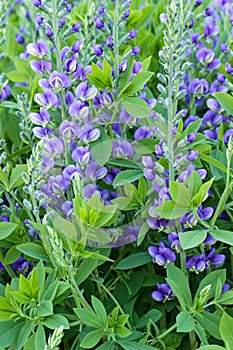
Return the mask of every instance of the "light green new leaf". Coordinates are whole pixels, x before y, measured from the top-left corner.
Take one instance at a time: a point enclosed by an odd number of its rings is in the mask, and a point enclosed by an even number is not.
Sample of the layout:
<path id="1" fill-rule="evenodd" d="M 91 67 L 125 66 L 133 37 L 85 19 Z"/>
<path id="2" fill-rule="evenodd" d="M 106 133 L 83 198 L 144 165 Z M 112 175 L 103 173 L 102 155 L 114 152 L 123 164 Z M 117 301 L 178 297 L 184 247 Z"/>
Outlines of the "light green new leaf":
<path id="1" fill-rule="evenodd" d="M 232 115 L 233 113 L 233 96 L 229 95 L 228 93 L 220 92 L 216 92 L 213 94 L 221 106 L 228 114 Z"/>
<path id="2" fill-rule="evenodd" d="M 123 106 L 130 115 L 134 118 L 145 118 L 149 117 L 150 113 L 149 108 L 146 102 L 143 100 L 137 97 L 128 97 L 123 100 L 122 103 Z"/>

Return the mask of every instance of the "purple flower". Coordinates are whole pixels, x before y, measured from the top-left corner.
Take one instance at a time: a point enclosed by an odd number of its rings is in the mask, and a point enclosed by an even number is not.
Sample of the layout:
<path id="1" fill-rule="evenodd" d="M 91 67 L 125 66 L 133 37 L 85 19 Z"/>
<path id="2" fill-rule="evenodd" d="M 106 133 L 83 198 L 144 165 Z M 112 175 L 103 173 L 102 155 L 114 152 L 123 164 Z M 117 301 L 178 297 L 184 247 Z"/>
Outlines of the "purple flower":
<path id="1" fill-rule="evenodd" d="M 42 4 L 41 0 L 32 0 L 33 5 L 36 7 L 41 7 L 42 5 Z"/>
<path id="2" fill-rule="evenodd" d="M 212 99 L 208 99 L 206 102 L 207 106 L 213 111 L 217 113 L 220 112 L 221 112 L 222 109 L 219 103 L 215 99 L 211 98 Z"/>
<path id="3" fill-rule="evenodd" d="M 51 39 L 54 35 L 54 34 L 51 27 L 50 28 L 50 24 L 49 26 L 47 23 L 45 31 L 47 36 L 47 37 Z"/>
<path id="4" fill-rule="evenodd" d="M 135 131 L 134 135 L 134 139 L 137 141 L 144 138 L 148 138 L 152 137 L 152 135 L 149 127 L 147 126 L 143 126 L 139 128 Z"/>
<path id="5" fill-rule="evenodd" d="M 84 146 L 79 146 L 74 149 L 71 156 L 73 160 L 81 165 L 86 165 L 90 162 L 91 156 L 90 150 L 89 146 L 83 147 Z"/>
<path id="6" fill-rule="evenodd" d="M 115 140 L 113 144 L 113 150 L 112 148 L 113 155 L 114 157 L 121 158 L 132 158 L 133 154 L 134 154 L 134 150 L 133 146 L 130 142 L 126 141 Z"/>
<path id="7" fill-rule="evenodd" d="M 107 172 L 107 168 L 105 167 L 101 167 L 100 169 L 98 163 L 94 162 L 92 162 L 86 167 L 85 171 L 85 175 L 89 178 L 93 180 L 101 179 L 106 176 Z"/>
<path id="8" fill-rule="evenodd" d="M 191 81 L 188 87 L 190 93 L 195 95 L 199 97 L 200 97 L 204 94 L 206 94 L 209 90 L 209 85 L 207 81 L 208 80 L 202 79 L 198 79 L 196 78 Z"/>
<path id="9" fill-rule="evenodd" d="M 165 302 L 174 298 L 174 296 L 171 288 L 168 283 L 167 281 L 166 283 L 160 284 L 158 282 L 157 287 L 157 291 L 155 291 L 151 293 L 151 297 L 155 300 L 161 302 L 161 301 Z"/>
<path id="10" fill-rule="evenodd" d="M 127 70 L 128 64 L 127 60 L 124 60 L 120 63 L 119 68 L 119 72 L 122 73 L 123 73 Z"/>
<path id="11" fill-rule="evenodd" d="M 44 22 L 44 18 L 39 14 L 36 14 L 36 20 L 37 24 L 41 26 Z"/>
<path id="12" fill-rule="evenodd" d="M 141 49 L 139 46 L 135 46 L 137 47 L 132 48 L 131 53 L 132 51 L 133 56 L 134 56 L 138 55 Z"/>
<path id="13" fill-rule="evenodd" d="M 114 47 L 114 43 L 113 38 L 114 37 L 110 36 L 107 38 L 107 42 L 106 43 L 108 47 L 112 49 Z"/>
<path id="14" fill-rule="evenodd" d="M 84 197 L 87 199 L 91 198 L 94 194 L 98 193 L 98 188 L 96 184 L 87 184 L 89 185 L 85 185 L 84 188 Z"/>
<path id="15" fill-rule="evenodd" d="M 104 23 L 99 17 L 95 16 L 94 19 L 94 21 L 96 28 L 102 30 L 104 27 L 105 26 Z"/>
<path id="16" fill-rule="evenodd" d="M 48 80 L 51 87 L 59 91 L 60 90 L 63 88 L 67 88 L 70 87 L 71 83 L 69 76 L 64 73 L 55 71 L 53 71 L 50 76 Z"/>
<path id="17" fill-rule="evenodd" d="M 82 25 L 82 23 L 80 22 L 76 22 L 76 23 L 72 25 L 72 32 L 77 32 L 81 29 Z"/>
<path id="18" fill-rule="evenodd" d="M 123 14 L 123 18 L 126 19 L 129 17 L 130 13 L 130 9 L 127 9 Z"/>
<path id="19" fill-rule="evenodd" d="M 191 150 L 186 157 L 186 160 L 190 162 L 195 161 L 199 154 L 200 153 L 196 150 Z"/>
<path id="20" fill-rule="evenodd" d="M 228 144 L 231 138 L 231 143 L 233 140 L 233 129 L 230 129 L 226 131 L 224 135 L 224 140 L 225 144 Z"/>
<path id="21" fill-rule="evenodd" d="M 16 271 L 18 270 L 18 271 L 26 273 L 24 272 L 27 272 L 30 268 L 30 264 L 25 258 L 21 257 L 18 260 L 11 265 L 12 269 Z"/>
<path id="22" fill-rule="evenodd" d="M 137 61 L 134 61 L 133 70 L 132 72 L 135 74 L 136 74 L 142 70 L 142 63 Z"/>
<path id="23" fill-rule="evenodd" d="M 77 98 L 83 100 L 87 100 L 92 99 L 97 95 L 98 91 L 96 87 L 91 87 L 89 88 L 87 83 L 85 82 L 83 82 L 79 84 L 76 89 L 75 92 Z"/>
<path id="24" fill-rule="evenodd" d="M 208 251 L 198 256 L 194 256 L 187 261 L 186 266 L 186 267 L 192 271 L 194 271 L 197 273 L 201 272 L 209 268 L 211 264 L 212 265 L 217 266 L 217 265 L 221 265 L 225 260 L 225 255 L 221 254 L 215 254 L 215 248 L 213 248 Z"/>
<path id="25" fill-rule="evenodd" d="M 77 134 L 78 127 L 77 123 L 73 121 L 69 122 L 66 120 L 64 120 L 61 124 L 59 128 L 60 135 L 63 136 L 66 140 L 70 140 L 76 136 Z"/>
<path id="26" fill-rule="evenodd" d="M 41 139 L 45 138 L 54 134 L 54 130 L 51 129 L 46 127 L 34 127 L 32 130 L 34 134 L 36 137 Z"/>
<path id="27" fill-rule="evenodd" d="M 28 44 L 26 48 L 28 53 L 39 58 L 42 58 L 48 54 L 48 47 L 46 41 L 42 39 L 39 39 L 37 42 L 37 44 L 32 43 Z"/>
<path id="28" fill-rule="evenodd" d="M 45 108 L 41 107 L 40 109 L 40 113 L 30 113 L 29 116 L 30 119 L 34 124 L 43 126 L 44 128 L 50 121 L 50 117 L 49 113 Z"/>
<path id="29" fill-rule="evenodd" d="M 81 119 L 85 119 L 89 114 L 89 107 L 85 104 L 87 103 L 79 101 L 75 101 L 70 105 L 69 110 L 69 114 L 74 118 Z"/>
<path id="30" fill-rule="evenodd" d="M 83 41 L 84 40 L 80 39 L 78 40 L 73 44 L 72 49 L 71 47 L 72 52 L 76 53 L 80 51 L 82 49 L 83 45 Z"/>
<path id="31" fill-rule="evenodd" d="M 165 266 L 169 263 L 174 263 L 176 259 L 176 255 L 175 254 L 172 250 L 168 248 L 164 242 L 160 242 L 159 247 L 151 246 L 148 249 L 149 254 L 151 255 L 153 259 L 152 261 L 155 263 L 156 263 L 161 266 Z"/>
<path id="32" fill-rule="evenodd" d="M 214 209 L 211 207 L 202 208 L 202 205 L 200 205 L 197 212 L 199 217 L 200 217 L 201 220 L 208 220 L 213 214 Z"/>
<path id="33" fill-rule="evenodd" d="M 23 36 L 20 34 L 16 34 L 15 38 L 16 38 L 17 43 L 21 44 L 21 45 L 25 44 L 25 40 Z"/>
<path id="34" fill-rule="evenodd" d="M 51 62 L 48 62 L 44 60 L 39 61 L 33 60 L 31 60 L 30 63 L 31 69 L 35 72 L 39 74 L 44 74 L 47 72 L 45 71 L 50 71 L 52 70 L 52 66 Z"/>
<path id="35" fill-rule="evenodd" d="M 165 24 L 167 22 L 168 18 L 168 14 L 166 13 L 161 13 L 159 16 L 159 18 L 162 24 L 163 22 Z"/>
<path id="36" fill-rule="evenodd" d="M 81 175 L 81 168 L 80 170 L 79 166 L 76 166 L 72 164 L 69 165 L 65 168 L 64 169 L 62 172 L 62 176 L 68 181 L 72 180 L 74 178 L 75 174 L 77 174 Z"/>
<path id="37" fill-rule="evenodd" d="M 138 34 L 138 30 L 133 30 L 129 32 L 128 37 L 130 40 L 134 39 L 137 35 Z"/>
<path id="38" fill-rule="evenodd" d="M 60 175 L 56 175 L 58 176 L 50 176 L 48 180 L 48 190 L 53 193 L 53 194 L 57 196 L 61 196 L 63 195 L 63 191 L 67 190 L 69 186 L 69 183 L 64 176 Z"/>
<path id="39" fill-rule="evenodd" d="M 98 14 L 101 15 L 105 13 L 105 8 L 103 6 L 99 6 L 98 9 Z"/>
<path id="40" fill-rule="evenodd" d="M 102 46 L 98 44 L 94 44 L 93 46 L 93 50 L 96 56 L 99 57 L 103 55 L 103 51 Z"/>
<path id="41" fill-rule="evenodd" d="M 42 93 L 38 93 L 34 95 L 34 100 L 40 105 L 47 108 L 58 105 L 58 99 L 55 93 L 52 91 L 48 89 L 45 89 L 43 95 Z"/>
<path id="42" fill-rule="evenodd" d="M 213 37 L 217 36 L 220 30 L 220 28 L 219 27 L 215 25 L 215 20 L 213 18 L 209 18 L 204 28 L 204 36 L 207 37 Z"/>
<path id="43" fill-rule="evenodd" d="M 168 239 L 171 245 L 171 248 L 177 251 L 178 252 L 180 252 L 182 248 L 180 242 L 178 234 L 175 232 L 170 232 L 168 236 Z"/>
<path id="44" fill-rule="evenodd" d="M 208 65 L 209 64 L 214 60 L 215 56 L 214 52 L 210 49 L 207 49 L 205 46 L 197 51 L 196 57 L 199 62 L 204 65 Z"/>
<path id="45" fill-rule="evenodd" d="M 58 154 L 60 154 L 64 152 L 64 143 L 58 138 L 55 137 L 45 140 L 44 147 L 44 154 L 48 156 L 54 157 Z"/>
<path id="46" fill-rule="evenodd" d="M 233 72 L 233 67 L 232 66 L 228 61 L 225 66 L 226 71 L 228 74 L 232 74 Z"/>

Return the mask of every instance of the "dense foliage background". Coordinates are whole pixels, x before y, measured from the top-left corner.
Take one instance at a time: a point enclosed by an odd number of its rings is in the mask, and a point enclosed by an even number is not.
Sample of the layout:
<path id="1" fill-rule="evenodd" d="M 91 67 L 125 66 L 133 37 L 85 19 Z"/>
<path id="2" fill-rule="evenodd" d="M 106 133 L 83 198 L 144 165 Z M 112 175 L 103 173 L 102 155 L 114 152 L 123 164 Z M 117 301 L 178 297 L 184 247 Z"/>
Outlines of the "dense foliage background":
<path id="1" fill-rule="evenodd" d="M 88 1 L 50 0 L 0 0 L 0 216 L 0 348 L 19 350 L 91 349 L 100 350 L 200 349 L 205 350 L 233 349 L 233 312 L 233 248 L 233 193 L 233 129 L 232 125 L 233 107 L 233 0 L 194 1 L 172 0 L 125 1 L 121 0 Z"/>

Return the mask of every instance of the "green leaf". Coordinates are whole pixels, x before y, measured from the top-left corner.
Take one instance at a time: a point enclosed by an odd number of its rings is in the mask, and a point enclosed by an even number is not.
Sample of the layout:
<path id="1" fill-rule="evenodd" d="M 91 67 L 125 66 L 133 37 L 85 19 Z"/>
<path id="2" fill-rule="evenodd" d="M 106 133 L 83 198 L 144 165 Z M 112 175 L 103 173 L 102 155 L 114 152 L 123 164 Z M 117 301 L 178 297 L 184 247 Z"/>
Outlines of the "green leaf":
<path id="1" fill-rule="evenodd" d="M 86 349 L 88 349 L 92 348 L 97 345 L 100 340 L 103 336 L 104 335 L 104 331 L 102 330 L 97 330 L 92 332 L 91 332 L 86 335 L 83 339 L 80 345 L 82 347 Z"/>
<path id="2" fill-rule="evenodd" d="M 192 201 L 196 207 L 199 207 L 200 204 L 207 199 L 208 193 L 209 190 L 214 180 L 214 178 L 211 179 L 203 184 L 200 188 L 199 192 L 194 196 Z"/>
<path id="3" fill-rule="evenodd" d="M 44 349 L 46 344 L 46 340 L 44 328 L 42 325 L 39 325 L 36 332 L 35 336 L 34 347 L 35 345 L 35 350 L 40 350 Z"/>
<path id="4" fill-rule="evenodd" d="M 13 70 L 7 73 L 6 74 L 7 77 L 10 81 L 15 82 L 24 82 L 29 79 L 29 76 L 27 74 L 20 72 L 16 70 Z"/>
<path id="5" fill-rule="evenodd" d="M 172 264 L 167 265 L 167 280 L 171 287 L 173 291 L 173 292 L 178 299 L 183 309 L 185 310 L 186 308 L 189 309 L 192 303 L 192 298 L 189 285 L 186 277 L 184 273 L 178 268 Z"/>
<path id="6" fill-rule="evenodd" d="M 147 233 L 150 229 L 150 228 L 146 221 L 141 225 L 140 230 L 138 236 L 137 242 L 137 246 L 139 246 L 143 241 Z"/>
<path id="7" fill-rule="evenodd" d="M 13 263 L 20 257 L 21 253 L 17 250 L 17 246 L 13 246 L 8 250 L 3 262 L 4 264 L 8 265 Z"/>
<path id="8" fill-rule="evenodd" d="M 233 96 L 230 95 L 226 93 L 222 92 L 216 92 L 213 94 L 221 106 L 228 114 L 233 115 Z"/>
<path id="9" fill-rule="evenodd" d="M 123 171 L 120 171 L 122 172 L 118 173 L 113 182 L 113 185 L 114 187 L 122 185 L 126 183 L 133 182 L 139 179 L 143 176 L 143 171 L 141 170 L 127 170 Z"/>
<path id="10" fill-rule="evenodd" d="M 231 231 L 224 230 L 220 230 L 216 229 L 218 230 L 208 230 L 208 231 L 210 234 L 215 240 L 223 242 L 232 246 L 233 244 L 233 232 Z"/>
<path id="11" fill-rule="evenodd" d="M 0 240 L 2 240 L 6 238 L 12 234 L 15 230 L 17 228 L 17 224 L 9 222 L 0 222 Z"/>
<path id="12" fill-rule="evenodd" d="M 17 103 L 10 101 L 4 101 L 0 103 L 0 107 L 4 107 L 7 108 L 16 109 L 17 111 L 18 107 Z"/>
<path id="13" fill-rule="evenodd" d="M 226 291 L 224 294 L 223 293 L 217 301 L 219 303 L 223 305 L 232 305 L 233 303 L 233 290 L 228 290 L 230 291 Z"/>
<path id="14" fill-rule="evenodd" d="M 144 138 L 142 139 L 141 139 L 136 142 L 135 141 L 134 149 L 136 153 L 141 154 L 152 154 L 150 153 L 154 152 L 154 148 L 157 143 L 157 140 L 152 139 L 148 138 Z"/>
<path id="15" fill-rule="evenodd" d="M 185 250 L 193 248 L 202 244 L 205 239 L 207 235 L 207 230 L 193 230 L 195 231 L 191 231 L 183 232 L 179 233 L 179 238 L 182 248 Z"/>
<path id="16" fill-rule="evenodd" d="M 115 267 L 115 269 L 122 270 L 132 269 L 133 268 L 144 265 L 150 262 L 151 262 L 151 256 L 146 252 L 141 252 L 139 253 L 133 254 L 121 260 Z"/>
<path id="17" fill-rule="evenodd" d="M 107 164 L 117 166 L 129 168 L 134 168 L 132 169 L 138 168 L 136 169 L 140 168 L 140 165 L 137 163 L 133 161 L 127 159 L 121 158 L 115 158 L 117 159 L 112 159 L 107 162 Z"/>
<path id="18" fill-rule="evenodd" d="M 149 108 L 146 102 L 143 100 L 137 97 L 127 97 L 129 98 L 125 98 L 122 102 L 123 106 L 130 115 L 135 118 L 146 118 L 150 116 L 150 113 Z"/>
<path id="19" fill-rule="evenodd" d="M 222 284 L 222 286 L 225 282 L 226 278 L 226 270 L 224 269 L 220 269 L 222 270 L 218 270 L 210 272 L 204 279 L 202 279 L 196 293 L 195 297 L 198 298 L 200 297 L 200 293 L 203 288 L 211 284 L 211 289 L 209 294 L 209 298 L 213 298 L 215 295 L 215 293 L 217 286 L 219 278 Z"/>
<path id="20" fill-rule="evenodd" d="M 54 228 L 59 232 L 60 232 L 66 237 L 67 237 L 72 240 L 75 241 L 77 240 L 77 232 L 74 224 L 58 215 L 52 220 Z"/>
<path id="21" fill-rule="evenodd" d="M 228 349 L 233 349 L 233 318 L 230 316 L 225 312 L 224 312 L 221 318 L 220 325 L 220 333 L 223 340 Z"/>
<path id="22" fill-rule="evenodd" d="M 142 61 L 142 66 L 144 71 L 147 71 L 145 70 L 149 69 L 152 57 L 153 56 L 150 56 L 146 58 Z"/>
<path id="23" fill-rule="evenodd" d="M 69 323 L 67 319 L 63 316 L 61 315 L 56 314 L 46 317 L 42 323 L 43 323 L 43 325 L 50 329 L 55 329 L 61 326 L 62 324 L 64 327 L 64 329 L 69 329 Z"/>
<path id="24" fill-rule="evenodd" d="M 142 72 L 137 73 L 133 78 L 130 83 L 125 86 L 120 93 L 123 98 L 127 97 L 134 94 L 142 89 L 144 86 L 150 79 L 154 74 L 153 72 L 146 72 L 142 71 Z"/>
<path id="25" fill-rule="evenodd" d="M 150 320 L 154 322 L 155 323 L 162 317 L 162 313 L 160 311 L 156 309 L 153 309 L 148 312 L 141 318 L 139 320 L 136 324 L 135 327 L 138 328 L 142 328 L 146 327 L 146 326 Z"/>
<path id="26" fill-rule="evenodd" d="M 16 165 L 16 167 L 12 170 L 9 183 L 9 190 L 11 190 L 17 187 L 18 187 L 24 183 L 24 182 L 21 176 L 22 172 L 25 172 L 27 168 L 27 165 Z"/>
<path id="27" fill-rule="evenodd" d="M 174 202 L 179 203 L 183 205 L 188 208 L 190 204 L 191 199 L 191 195 L 187 187 L 183 184 L 178 182 L 170 181 L 169 188 L 171 196 Z"/>
<path id="28" fill-rule="evenodd" d="M 202 154 L 198 156 L 200 157 L 199 158 L 209 164 L 210 164 L 226 173 L 227 173 L 227 168 L 219 161 L 214 158 L 207 155 Z"/>
<path id="29" fill-rule="evenodd" d="M 16 342 L 14 346 L 14 350 L 21 350 L 27 341 L 29 337 L 31 334 L 33 327 L 33 322 L 27 320 L 24 325 L 21 329 L 18 335 Z"/>
<path id="30" fill-rule="evenodd" d="M 198 193 L 200 189 L 201 185 L 202 187 L 202 182 L 199 174 L 194 170 L 188 178 L 188 180 L 187 185 L 192 197 Z"/>
<path id="31" fill-rule="evenodd" d="M 102 329 L 104 328 L 102 323 L 101 321 L 96 314 L 92 311 L 85 309 L 81 309 L 75 308 L 74 311 L 80 320 L 87 325 L 95 328 L 103 330 Z"/>
<path id="32" fill-rule="evenodd" d="M 184 138 L 188 135 L 193 132 L 197 132 L 199 129 L 201 125 L 202 121 L 201 117 L 200 119 L 193 122 L 188 125 L 186 129 L 182 132 L 182 138 Z"/>
<path id="33" fill-rule="evenodd" d="M 114 347 L 114 343 L 113 341 L 109 341 L 107 342 L 106 342 L 101 345 L 97 348 L 95 349 L 98 350 L 114 350 L 115 346 Z"/>
<path id="34" fill-rule="evenodd" d="M 220 333 L 219 329 L 220 325 L 220 316 L 217 315 L 209 312 L 204 311 L 201 313 L 197 313 L 195 316 L 196 319 L 203 328 L 210 334 L 215 338 L 220 340 L 222 339 Z"/>
<path id="35" fill-rule="evenodd" d="M 107 319 L 108 319 L 107 313 L 104 306 L 101 301 L 94 296 L 92 296 L 91 299 L 94 310 L 97 315 L 103 326 L 104 327 L 106 327 L 107 323 Z"/>
<path id="36" fill-rule="evenodd" d="M 192 316 L 186 311 L 183 311 L 179 313 L 176 318 L 177 326 L 177 332 L 181 332 L 188 333 L 194 330 L 195 326 L 195 322 Z"/>
<path id="37" fill-rule="evenodd" d="M 32 257 L 39 260 L 43 260 L 49 262 L 50 260 L 48 257 L 44 248 L 39 242 L 37 243 L 33 243 L 27 242 L 29 243 L 24 243 L 17 246 L 17 249 L 21 252 L 30 257 Z"/>
<path id="38" fill-rule="evenodd" d="M 160 216 L 161 218 L 168 219 L 175 219 L 179 218 L 188 212 L 189 208 L 184 204 L 180 203 L 176 203 L 172 200 L 167 200 L 169 201 L 166 201 L 154 209 L 154 212 Z"/>
<path id="39" fill-rule="evenodd" d="M 0 333 L 0 346 L 4 348 L 7 348 L 13 344 L 16 340 L 20 331 L 24 324 L 24 322 L 20 321 L 7 320 L 1 322 Z"/>
<path id="40" fill-rule="evenodd" d="M 114 330 L 119 337 L 121 338 L 125 338 L 129 336 L 132 332 L 130 330 L 123 326 L 118 326 L 118 325 L 114 327 Z"/>
<path id="41" fill-rule="evenodd" d="M 125 341 L 121 340 L 116 342 L 125 350 L 159 350 L 159 349 L 154 347 L 154 346 L 145 345 L 145 344 L 132 341 Z"/>
<path id="42" fill-rule="evenodd" d="M 91 153 L 93 156 L 95 161 L 101 166 L 105 165 L 108 161 L 111 155 L 112 149 L 112 141 L 110 140 L 105 140 L 100 143 L 94 144 L 94 146 L 92 142 L 91 147 Z"/>
<path id="43" fill-rule="evenodd" d="M 6 173 L 0 168 L 0 180 L 3 185 L 7 188 L 8 188 L 8 178 Z"/>
<path id="44" fill-rule="evenodd" d="M 98 265 L 98 260 L 94 259 L 84 259 L 79 266 L 79 268 L 77 273 L 75 277 L 76 283 L 79 285 L 88 278 L 88 277 L 95 269 Z"/>
<path id="45" fill-rule="evenodd" d="M 53 305 L 51 301 L 49 300 L 43 300 L 39 303 L 37 311 L 37 316 L 42 317 L 44 317 L 49 316 L 53 314 Z"/>
<path id="46" fill-rule="evenodd" d="M 198 350 L 226 350 L 226 349 L 220 346 L 216 345 L 205 345 L 207 346 L 203 346 L 197 349 Z"/>

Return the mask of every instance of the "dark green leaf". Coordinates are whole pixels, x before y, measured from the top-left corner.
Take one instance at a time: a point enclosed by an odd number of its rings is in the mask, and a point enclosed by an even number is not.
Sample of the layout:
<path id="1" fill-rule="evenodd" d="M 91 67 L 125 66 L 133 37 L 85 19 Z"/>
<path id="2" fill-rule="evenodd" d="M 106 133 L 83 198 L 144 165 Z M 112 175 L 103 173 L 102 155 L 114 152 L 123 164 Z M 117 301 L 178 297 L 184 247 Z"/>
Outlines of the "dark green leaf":
<path id="1" fill-rule="evenodd" d="M 98 350 L 114 350 L 115 346 L 114 347 L 114 343 L 113 341 L 109 341 L 107 342 L 106 342 L 101 345 L 97 348 L 95 349 Z"/>
<path id="2" fill-rule="evenodd" d="M 85 309 L 79 309 L 75 308 L 74 311 L 80 320 L 87 325 L 95 328 L 100 329 L 102 330 L 104 327 L 101 321 L 96 314 L 92 311 Z"/>
<path id="3" fill-rule="evenodd" d="M 171 287 L 173 291 L 173 292 L 178 299 L 183 309 L 189 309 L 191 305 L 192 301 L 192 298 L 188 282 L 186 277 L 184 273 L 178 268 L 172 264 L 167 265 L 167 280 Z"/>
<path id="4" fill-rule="evenodd" d="M 233 115 L 233 96 L 230 95 L 226 93 L 222 92 L 216 92 L 213 94 L 221 106 L 228 114 Z"/>
<path id="5" fill-rule="evenodd" d="M 201 313 L 197 313 L 195 316 L 196 319 L 203 328 L 210 334 L 215 338 L 220 340 L 222 339 L 220 333 L 219 329 L 220 325 L 220 316 L 217 315 L 209 312 L 204 311 Z"/>
<path id="6" fill-rule="evenodd" d="M 143 138 L 136 142 L 135 141 L 134 149 L 136 153 L 141 154 L 152 154 L 150 153 L 154 152 L 154 148 L 157 143 L 157 140 L 152 139 L 148 138 Z"/>
<path id="7" fill-rule="evenodd" d="M 2 240 L 6 238 L 12 234 L 15 230 L 17 228 L 17 224 L 16 224 L 9 222 L 0 222 L 0 240 Z"/>
<path id="8" fill-rule="evenodd" d="M 53 305 L 51 301 L 49 300 L 43 300 L 39 303 L 37 311 L 37 315 L 40 317 L 44 317 L 49 316 L 53 314 Z"/>
<path id="9" fill-rule="evenodd" d="M 112 159 L 107 162 L 107 164 L 108 164 L 112 165 L 117 166 L 136 169 L 140 168 L 140 165 L 137 163 L 133 161 L 127 159 L 119 158 L 115 158 L 117 159 Z"/>
<path id="10" fill-rule="evenodd" d="M 21 329 L 18 335 L 16 342 L 14 346 L 14 350 L 21 350 L 27 341 L 32 331 L 33 327 L 33 322 L 27 320 Z"/>
<path id="11" fill-rule="evenodd" d="M 125 350 L 157 350 L 159 349 L 153 346 L 145 345 L 145 344 L 132 341 L 125 341 L 121 340 L 116 342 Z"/>
<path id="12" fill-rule="evenodd" d="M 180 203 L 176 203 L 172 200 L 167 200 L 169 201 L 166 201 L 154 209 L 154 212 L 160 216 L 161 218 L 170 219 L 176 219 L 182 216 L 186 213 L 188 212 L 189 208 L 184 204 Z"/>
<path id="13" fill-rule="evenodd" d="M 232 338 L 233 332 L 233 318 L 230 316 L 225 312 L 224 312 L 221 318 L 220 325 L 220 333 L 223 340 L 228 349 L 233 349 L 233 336 Z"/>
<path id="14" fill-rule="evenodd" d="M 113 185 L 114 187 L 122 185 L 126 183 L 133 182 L 139 179 L 143 176 L 143 171 L 141 170 L 126 170 L 119 173 L 118 173 L 113 182 Z"/>
<path id="15" fill-rule="evenodd" d="M 207 235 L 207 230 L 193 230 L 195 231 L 191 231 L 183 232 L 179 233 L 179 237 L 182 248 L 185 250 L 196 247 L 197 246 L 203 243 Z"/>
<path id="16" fill-rule="evenodd" d="M 42 325 L 39 325 L 36 332 L 35 336 L 34 347 L 35 345 L 35 350 L 40 350 L 44 349 L 46 344 L 46 340 L 44 328 Z"/>
<path id="17" fill-rule="evenodd" d="M 146 327 L 146 326 L 150 320 L 154 322 L 155 323 L 161 318 L 162 314 L 159 310 L 155 309 L 153 309 L 148 312 L 136 323 L 135 327 L 138 328 L 142 328 Z"/>
<path id="18" fill-rule="evenodd" d="M 122 102 L 123 106 L 130 115 L 135 118 L 145 118 L 149 117 L 150 113 L 149 108 L 146 102 L 143 100 L 137 97 L 127 97 L 129 98 L 125 98 Z"/>
<path id="19" fill-rule="evenodd" d="M 7 320 L 1 322 L 0 333 L 0 346 L 4 348 L 7 348 L 13 344 L 16 340 L 21 329 L 24 325 L 24 322 L 20 321 Z"/>
<path id="20" fill-rule="evenodd" d="M 233 233 L 232 231 L 222 230 L 216 229 L 218 230 L 208 230 L 209 233 L 215 240 L 220 241 L 232 246 L 233 244 Z"/>
<path id="21" fill-rule="evenodd" d="M 106 327 L 107 321 L 107 313 L 104 306 L 101 301 L 94 296 L 92 296 L 91 299 L 94 310 L 97 315 L 103 326 L 104 327 Z"/>
<path id="22" fill-rule="evenodd" d="M 176 318 L 177 326 L 177 332 L 181 332 L 188 333 L 194 330 L 195 326 L 195 322 L 192 316 L 186 311 L 183 311 L 179 313 Z"/>
<path id="23" fill-rule="evenodd" d="M 83 339 L 80 345 L 82 347 L 86 349 L 88 349 L 92 348 L 97 345 L 100 340 L 103 336 L 104 335 L 104 331 L 102 330 L 97 330 L 92 332 L 91 332 L 86 335 Z"/>
<path id="24" fill-rule="evenodd" d="M 45 326 L 50 329 L 55 329 L 61 326 L 61 325 L 64 326 L 64 329 L 69 329 L 69 323 L 67 319 L 63 316 L 61 315 L 56 314 L 49 316 L 44 319 L 43 324 Z"/>
<path id="25" fill-rule="evenodd" d="M 133 268 L 144 265 L 152 261 L 150 254 L 146 252 L 141 252 L 139 253 L 133 254 L 121 260 L 115 267 L 115 269 L 121 270 L 125 270 Z"/>
<path id="26" fill-rule="evenodd" d="M 50 261 L 43 246 L 42 247 L 41 243 L 33 243 L 27 242 L 29 243 L 24 243 L 20 245 L 17 246 L 17 249 L 26 255 L 30 257 L 32 257 L 39 260 Z"/>

